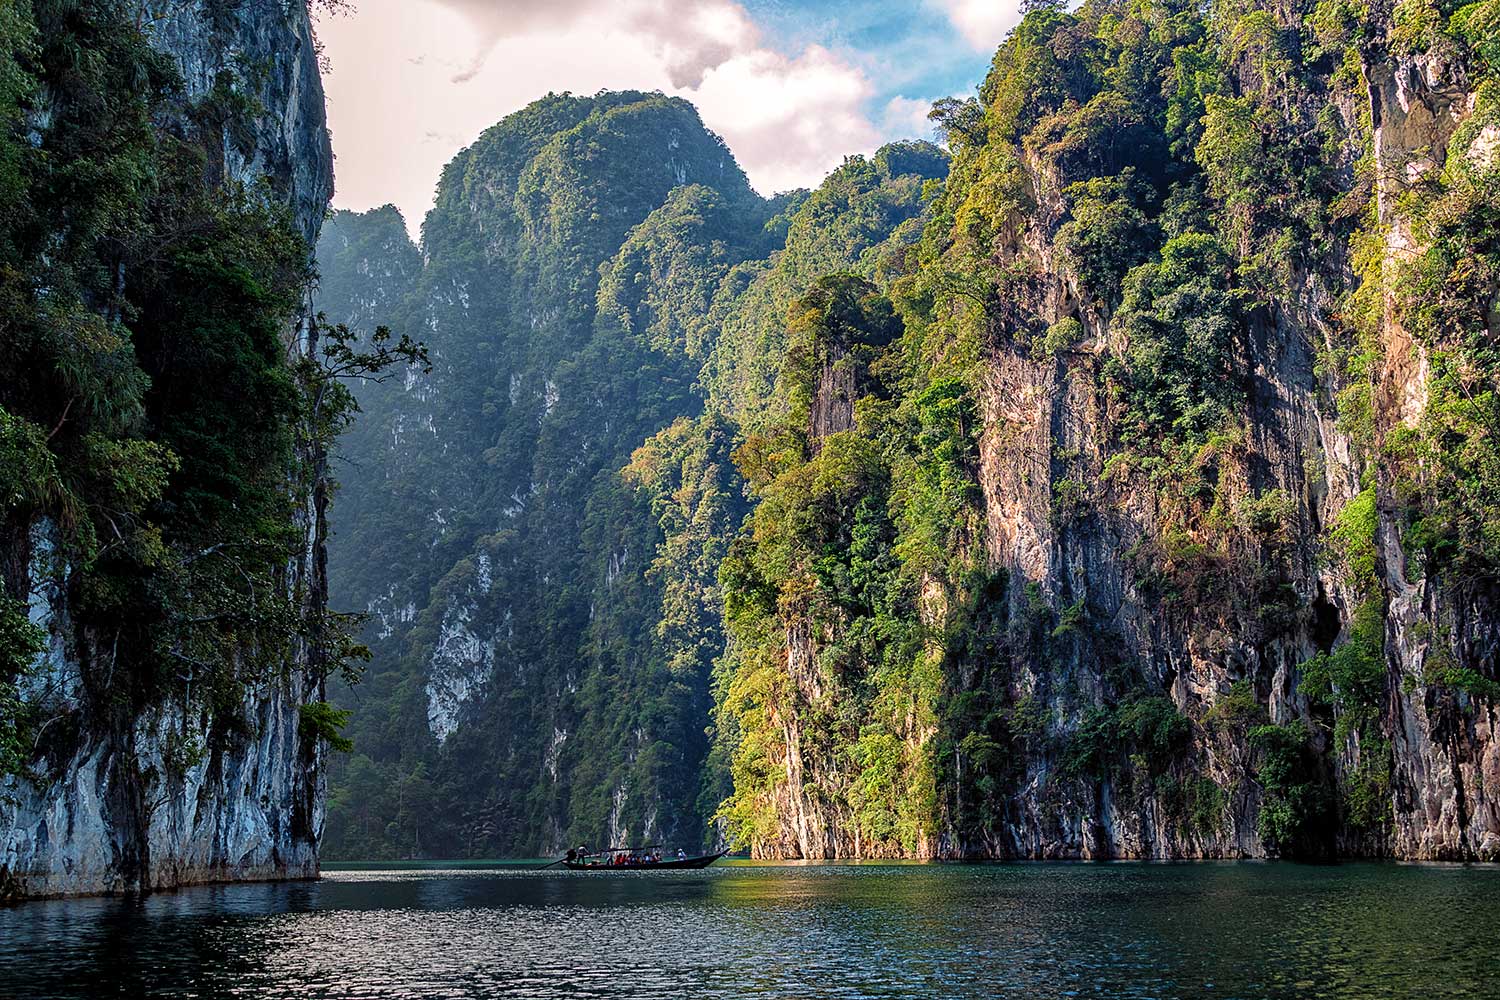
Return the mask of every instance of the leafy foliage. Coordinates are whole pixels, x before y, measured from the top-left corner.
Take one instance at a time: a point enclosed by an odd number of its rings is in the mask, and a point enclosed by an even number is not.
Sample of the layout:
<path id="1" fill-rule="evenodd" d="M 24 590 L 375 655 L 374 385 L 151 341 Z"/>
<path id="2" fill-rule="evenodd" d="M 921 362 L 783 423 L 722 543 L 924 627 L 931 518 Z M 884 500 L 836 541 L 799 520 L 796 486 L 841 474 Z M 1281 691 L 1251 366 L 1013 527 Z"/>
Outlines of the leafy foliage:
<path id="1" fill-rule="evenodd" d="M 351 713 L 347 710 L 338 709 L 326 702 L 314 702 L 299 706 L 299 733 L 305 741 L 321 740 L 334 750 L 347 753 L 354 749 L 353 741 L 341 734 L 349 719 Z"/>
<path id="2" fill-rule="evenodd" d="M 22 604 L 0 593 L 0 774 L 22 774 L 29 762 L 31 747 L 28 737 L 32 736 L 26 702 L 21 696 L 18 681 L 31 671 L 33 658 L 46 649 L 46 631 L 30 621 Z"/>
<path id="3" fill-rule="evenodd" d="M 165 752 L 169 769 L 179 774 L 248 735 L 247 693 L 306 665 L 317 683 L 363 653 L 348 637 L 348 618 L 326 612 L 314 571 L 297 572 L 315 529 L 303 505 L 327 493 L 323 455 L 351 413 L 352 399 L 334 387 L 342 376 L 390 364 L 390 350 L 361 355 L 332 338 L 322 359 L 299 359 L 298 348 L 318 335 L 304 321 L 310 247 L 272 184 L 247 190 L 225 166 L 230 150 L 249 156 L 260 110 L 250 67 L 223 71 L 204 96 L 190 101 L 174 63 L 151 46 L 132 12 L 113 2 L 6 3 L 0 17 L 0 327 L 8 349 L 0 363 L 0 545 L 6 554 L 0 599 L 0 701 L 4 701 L 0 770 L 46 779 L 41 760 L 64 760 L 84 737 L 130 732 L 152 712 L 176 718 Z M 65 697 L 41 653 L 50 646 L 78 665 L 80 694 Z M 419 350 L 408 342 L 393 350 L 404 357 Z"/>
<path id="4" fill-rule="evenodd" d="M 1221 429 L 1243 399 L 1243 389 L 1231 363 L 1237 326 L 1238 302 L 1229 287 L 1229 258 L 1211 235 L 1192 233 L 1172 238 L 1162 247 L 1160 263 L 1143 264 L 1130 273 L 1115 322 L 1130 344 L 1119 371 L 1129 406 L 1125 437 L 1146 447 L 1201 446 L 1210 433 Z"/>
<path id="5" fill-rule="evenodd" d="M 1346 641 L 1330 654 L 1322 654 L 1303 665 L 1302 687 L 1312 699 L 1336 705 L 1339 711 L 1335 737 L 1341 741 L 1354 732 L 1364 730 L 1374 722 L 1385 694 L 1385 670 L 1384 649 L 1385 611 L 1379 599 L 1370 599 L 1356 609 Z"/>
<path id="6" fill-rule="evenodd" d="M 1259 820 L 1259 831 L 1266 843 L 1283 854 L 1321 856 L 1328 852 L 1327 838 L 1331 830 L 1332 812 L 1326 787 L 1321 779 L 1306 728 L 1298 723 L 1256 726 L 1248 734 L 1249 744 L 1258 754 L 1256 773 L 1264 791 Z"/>

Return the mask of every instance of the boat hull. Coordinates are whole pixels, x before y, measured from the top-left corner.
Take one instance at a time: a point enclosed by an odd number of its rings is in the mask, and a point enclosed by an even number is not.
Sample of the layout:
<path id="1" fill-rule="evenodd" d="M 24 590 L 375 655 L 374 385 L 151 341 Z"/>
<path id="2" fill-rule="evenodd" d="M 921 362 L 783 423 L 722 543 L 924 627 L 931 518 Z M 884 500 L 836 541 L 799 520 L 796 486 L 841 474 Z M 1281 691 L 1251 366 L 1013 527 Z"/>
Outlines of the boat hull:
<path id="1" fill-rule="evenodd" d="M 678 870 L 701 869 L 707 867 L 729 852 L 725 851 L 709 855 L 683 859 L 665 859 L 660 862 L 651 863 L 629 862 L 621 864 L 595 864 L 566 861 L 562 863 L 570 870 L 611 872 L 645 870 Z"/>

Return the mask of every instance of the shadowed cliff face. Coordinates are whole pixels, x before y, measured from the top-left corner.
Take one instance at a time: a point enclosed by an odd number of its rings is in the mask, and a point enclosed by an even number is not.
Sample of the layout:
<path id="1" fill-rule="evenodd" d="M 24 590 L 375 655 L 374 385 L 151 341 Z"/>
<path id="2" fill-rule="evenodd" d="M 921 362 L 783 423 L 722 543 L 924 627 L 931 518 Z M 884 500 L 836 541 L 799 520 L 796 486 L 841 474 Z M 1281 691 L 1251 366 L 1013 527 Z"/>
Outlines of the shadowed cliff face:
<path id="1" fill-rule="evenodd" d="M 20 683 L 20 706 L 45 713 L 27 733 L 31 777 L 7 776 L 0 784 L 0 895 L 40 896 L 156 889 L 207 881 L 316 876 L 323 819 L 322 748 L 300 725 L 299 706 L 320 699 L 322 681 L 306 672 L 306 643 L 294 641 L 280 668 L 255 678 L 234 656 L 198 663 L 162 632 L 142 647 L 131 623 L 108 631 L 95 625 L 100 599 L 63 534 L 76 528 L 77 512 L 42 509 L 6 541 L 7 554 L 28 553 L 22 573 L 7 572 L 6 583 L 27 599 L 31 621 L 44 629 L 50 646 Z M 307 11 L 303 3 L 186 4 L 152 0 L 130 15 L 183 84 L 153 128 L 189 143 L 211 134 L 200 183 L 213 188 L 249 192 L 252 206 L 284 208 L 307 246 L 315 242 L 332 189 L 332 156 L 324 120 L 323 96 Z M 284 525 L 294 556 L 274 574 L 293 614 L 316 618 L 325 606 L 321 529 L 311 495 L 298 495 Z M 279 341 L 263 364 L 283 370 L 308 347 L 306 318 L 271 333 Z M 227 536 L 193 554 L 172 548 L 169 558 L 186 567 L 246 541 Z M 61 112 L 55 108 L 38 111 L 36 141 L 47 149 Z M 141 275 L 120 264 L 122 294 L 134 294 Z M 173 677 L 163 693 L 140 695 L 157 673 Z M 277 458 L 266 473 L 285 484 L 290 478 Z M 154 320 L 129 316 L 136 337 Z M 117 322 L 114 301 L 98 311 Z M 233 678 L 213 694 L 214 676 Z M 247 208 L 243 217 L 262 218 L 261 208 Z M 189 236 L 201 219 L 181 222 Z M 141 339 L 136 352 L 153 359 Z M 167 242 L 162 254 L 180 252 Z"/>
<path id="2" fill-rule="evenodd" d="M 142 0 L 140 24 L 153 45 L 169 56 L 181 74 L 189 99 L 210 93 L 222 72 L 237 72 L 236 64 L 256 67 L 243 82 L 259 106 L 247 130 L 225 138 L 210 177 L 254 188 L 265 183 L 277 199 L 285 202 L 307 243 L 315 245 L 333 190 L 333 156 L 327 129 L 323 90 L 311 26 L 303 3 L 184 4 L 170 0 Z"/>

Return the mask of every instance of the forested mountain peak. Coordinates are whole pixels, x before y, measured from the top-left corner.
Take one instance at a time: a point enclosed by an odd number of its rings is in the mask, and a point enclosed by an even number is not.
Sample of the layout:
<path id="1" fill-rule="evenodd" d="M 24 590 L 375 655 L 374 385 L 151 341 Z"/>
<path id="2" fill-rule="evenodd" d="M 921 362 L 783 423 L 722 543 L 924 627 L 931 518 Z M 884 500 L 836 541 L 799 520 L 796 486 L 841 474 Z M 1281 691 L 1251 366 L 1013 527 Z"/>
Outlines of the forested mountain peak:
<path id="1" fill-rule="evenodd" d="M 344 600 L 376 614 L 375 662 L 354 727 L 361 749 L 335 790 L 332 850 L 379 850 L 393 821 L 404 849 L 538 850 L 566 831 L 589 839 L 645 832 L 700 840 L 704 801 L 721 796 L 721 770 L 705 767 L 710 670 L 717 645 L 713 546 L 743 513 L 733 463 L 707 453 L 730 443 L 700 411 L 734 404 L 710 390 L 711 375 L 751 344 L 780 342 L 785 312 L 800 281 L 827 268 L 875 268 L 871 252 L 920 215 L 924 184 L 942 177 L 947 156 L 929 143 L 899 143 L 848 161 L 817 188 L 762 200 L 690 104 L 655 93 L 547 96 L 495 125 L 448 165 L 424 230 L 422 266 L 413 271 L 414 249 L 394 232 L 394 213 L 336 214 L 320 247 L 321 308 L 366 330 L 377 321 L 420 332 L 432 350 L 433 372 L 364 394 L 365 417 L 345 444 L 349 459 L 332 560 Z M 676 499 L 704 491 L 690 516 L 707 535 L 706 548 L 676 567 L 659 552 L 670 498 L 658 492 L 687 462 L 699 479 Z M 696 460 L 677 454 L 677 471 L 621 478 L 633 450 L 653 433 L 686 420 Z M 754 355 L 769 386 L 774 346 Z M 493 774 L 466 766 L 475 759 L 494 762 Z M 425 817 L 405 802 L 431 801 Z"/>
<path id="2" fill-rule="evenodd" d="M 435 206 L 423 226 L 425 249 L 435 255 L 451 240 L 461 245 L 465 228 L 472 224 L 471 238 L 489 231 L 487 247 L 501 253 L 499 219 L 515 214 L 532 240 L 563 239 L 570 226 L 589 221 L 599 227 L 598 244 L 615 243 L 674 187 L 693 182 L 715 188 L 734 202 L 750 202 L 757 198 L 726 145 L 704 127 L 695 108 L 686 101 L 656 93 L 603 91 L 591 97 L 551 94 L 504 118 L 451 160 L 441 175 Z M 604 205 L 593 202 L 608 190 Z"/>

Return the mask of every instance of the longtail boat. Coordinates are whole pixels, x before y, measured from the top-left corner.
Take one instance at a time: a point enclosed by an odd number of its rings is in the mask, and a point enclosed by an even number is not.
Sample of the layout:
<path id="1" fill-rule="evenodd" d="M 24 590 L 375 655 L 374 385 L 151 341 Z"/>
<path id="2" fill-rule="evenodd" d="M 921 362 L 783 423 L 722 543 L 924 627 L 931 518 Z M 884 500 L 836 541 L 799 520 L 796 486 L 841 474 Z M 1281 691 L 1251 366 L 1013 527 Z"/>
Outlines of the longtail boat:
<path id="1" fill-rule="evenodd" d="M 652 846 L 639 848 L 612 848 L 597 852 L 589 852 L 582 850 L 570 850 L 567 856 L 554 864 L 562 864 L 571 870 L 583 871 L 680 870 L 705 868 L 727 854 L 727 850 L 695 857 L 662 855 L 658 846 Z"/>

